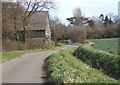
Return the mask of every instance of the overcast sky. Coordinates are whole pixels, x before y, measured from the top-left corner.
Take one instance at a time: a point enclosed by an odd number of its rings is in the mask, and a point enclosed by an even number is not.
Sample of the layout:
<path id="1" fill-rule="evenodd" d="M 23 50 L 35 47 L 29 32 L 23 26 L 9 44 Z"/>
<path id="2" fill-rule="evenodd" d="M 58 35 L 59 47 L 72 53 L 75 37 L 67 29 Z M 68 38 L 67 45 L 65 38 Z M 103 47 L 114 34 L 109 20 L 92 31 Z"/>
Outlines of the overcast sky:
<path id="1" fill-rule="evenodd" d="M 119 0 L 54 0 L 56 4 L 57 8 L 57 9 L 56 11 L 52 11 L 52 15 L 57 16 L 60 18 L 63 23 L 67 23 L 66 18 L 72 17 L 73 15 L 73 9 L 77 8 L 81 8 L 83 13 L 85 16 L 85 17 L 98 16 L 101 14 L 107 15 L 105 14 L 110 13 L 118 14 L 118 4 Z"/>

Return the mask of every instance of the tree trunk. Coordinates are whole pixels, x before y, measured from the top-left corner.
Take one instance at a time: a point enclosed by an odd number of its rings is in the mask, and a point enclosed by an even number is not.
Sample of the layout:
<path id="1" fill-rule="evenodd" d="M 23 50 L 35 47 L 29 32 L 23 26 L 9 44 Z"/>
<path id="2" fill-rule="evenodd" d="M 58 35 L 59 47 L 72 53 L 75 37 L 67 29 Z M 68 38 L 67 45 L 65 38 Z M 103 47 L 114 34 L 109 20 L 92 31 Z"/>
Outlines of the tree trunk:
<path id="1" fill-rule="evenodd" d="M 15 31 L 16 41 L 19 41 L 19 37 L 17 32 L 16 23 L 16 18 L 14 16 L 14 21 Z"/>
<path id="2" fill-rule="evenodd" d="M 19 37 L 16 31 L 15 35 L 16 37 L 16 41 L 20 41 Z"/>
<path id="3" fill-rule="evenodd" d="M 26 29 L 25 25 L 23 25 L 24 34 L 24 38 L 23 41 L 25 45 L 26 42 Z"/>

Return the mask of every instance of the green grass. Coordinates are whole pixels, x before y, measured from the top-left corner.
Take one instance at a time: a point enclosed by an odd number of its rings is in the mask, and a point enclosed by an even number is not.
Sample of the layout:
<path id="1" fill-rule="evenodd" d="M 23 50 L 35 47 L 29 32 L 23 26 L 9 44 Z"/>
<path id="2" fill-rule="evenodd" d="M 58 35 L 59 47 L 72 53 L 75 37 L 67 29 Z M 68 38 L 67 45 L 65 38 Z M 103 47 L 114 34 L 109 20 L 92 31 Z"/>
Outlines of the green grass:
<path id="1" fill-rule="evenodd" d="M 117 80 L 114 79 L 109 77 L 108 76 L 104 74 L 100 71 L 96 69 L 92 68 L 85 64 L 81 61 L 75 57 L 72 56 L 72 54 L 75 49 L 74 47 L 74 49 L 64 50 L 60 51 L 49 56 L 47 62 L 46 60 L 47 68 L 47 72 L 49 79 L 52 83 L 117 83 Z"/>
<path id="2" fill-rule="evenodd" d="M 109 52 L 109 53 L 118 54 L 118 38 L 112 38 L 108 39 L 92 39 L 88 41 L 94 42 L 93 46 L 95 49 L 102 50 Z M 119 54 L 120 54 L 120 53 L 119 52 Z"/>
<path id="3" fill-rule="evenodd" d="M 6 52 L 2 52 L 2 56 L 0 56 L 1 59 L 2 57 L 2 61 L 0 61 L 0 63 L 6 62 L 17 57 L 20 57 L 22 54 L 34 52 L 44 51 L 58 49 L 64 47 L 62 46 L 58 46 L 53 48 L 47 49 L 39 49 L 33 50 L 19 51 L 14 51 Z"/>

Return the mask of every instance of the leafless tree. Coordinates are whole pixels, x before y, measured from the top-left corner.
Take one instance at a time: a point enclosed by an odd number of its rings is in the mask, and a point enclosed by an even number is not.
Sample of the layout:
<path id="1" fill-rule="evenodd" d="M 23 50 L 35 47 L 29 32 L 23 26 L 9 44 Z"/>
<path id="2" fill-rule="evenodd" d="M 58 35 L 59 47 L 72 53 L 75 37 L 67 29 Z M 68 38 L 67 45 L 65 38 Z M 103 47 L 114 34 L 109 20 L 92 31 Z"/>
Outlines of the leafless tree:
<path id="1" fill-rule="evenodd" d="M 82 25 L 82 20 L 83 22 L 84 18 L 82 14 L 82 10 L 80 8 L 76 8 L 73 10 L 73 14 L 75 19 L 74 24 L 78 26 L 78 25 Z"/>
<path id="2" fill-rule="evenodd" d="M 2 7 L 3 8 L 2 11 L 2 16 L 3 28 L 2 26 L 3 33 L 2 31 L 3 38 L 7 38 L 11 36 L 12 35 L 16 35 L 17 40 L 19 40 L 17 36 L 17 28 L 22 26 L 16 25 L 20 23 L 17 22 L 21 22 L 22 18 L 21 20 L 22 16 L 21 16 L 23 12 L 23 8 L 19 3 L 13 2 L 3 2 Z"/>
<path id="3" fill-rule="evenodd" d="M 119 16 L 114 14 L 115 13 L 109 13 L 107 14 L 110 19 L 115 23 L 118 23 L 119 21 Z"/>
<path id="4" fill-rule="evenodd" d="M 65 25 L 61 23 L 60 19 L 56 16 L 54 17 L 50 17 L 50 21 L 51 35 L 52 39 L 56 44 L 58 40 L 62 40 L 65 36 Z"/>
<path id="5" fill-rule="evenodd" d="M 59 28 L 59 27 L 61 23 L 60 19 L 56 16 L 52 17 L 52 16 L 49 18 L 51 31 L 53 29 Z"/>
<path id="6" fill-rule="evenodd" d="M 82 10 L 79 8 L 75 8 L 73 11 L 74 18 L 75 17 L 81 17 L 82 15 Z"/>

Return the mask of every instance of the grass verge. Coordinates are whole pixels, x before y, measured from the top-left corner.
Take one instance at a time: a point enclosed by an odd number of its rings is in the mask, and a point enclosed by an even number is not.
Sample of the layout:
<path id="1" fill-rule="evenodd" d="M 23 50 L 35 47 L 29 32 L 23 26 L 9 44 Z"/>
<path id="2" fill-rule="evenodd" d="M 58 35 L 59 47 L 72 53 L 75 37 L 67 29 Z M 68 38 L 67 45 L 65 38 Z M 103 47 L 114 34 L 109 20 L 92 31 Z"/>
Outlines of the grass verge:
<path id="1" fill-rule="evenodd" d="M 0 60 L 0 63 L 3 63 L 15 58 L 21 56 L 22 54 L 34 52 L 46 51 L 51 50 L 62 48 L 64 46 L 58 46 L 53 48 L 47 49 L 39 49 L 33 50 L 19 51 L 14 51 L 6 52 L 2 52 L 2 56 L 0 56 L 2 60 L 1 62 Z"/>
<path id="2" fill-rule="evenodd" d="M 76 57 L 72 56 L 72 54 L 76 48 L 74 48 L 70 49 L 68 51 L 68 49 L 60 51 L 49 56 L 47 60 L 46 59 L 47 70 L 47 74 L 49 78 L 49 80 L 53 83 L 117 83 L 117 80 L 114 79 L 109 77 L 101 72 L 101 71 L 98 70 L 90 67 L 82 62 L 78 59 Z"/>

